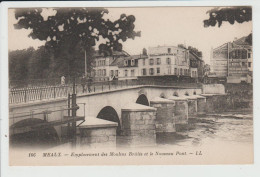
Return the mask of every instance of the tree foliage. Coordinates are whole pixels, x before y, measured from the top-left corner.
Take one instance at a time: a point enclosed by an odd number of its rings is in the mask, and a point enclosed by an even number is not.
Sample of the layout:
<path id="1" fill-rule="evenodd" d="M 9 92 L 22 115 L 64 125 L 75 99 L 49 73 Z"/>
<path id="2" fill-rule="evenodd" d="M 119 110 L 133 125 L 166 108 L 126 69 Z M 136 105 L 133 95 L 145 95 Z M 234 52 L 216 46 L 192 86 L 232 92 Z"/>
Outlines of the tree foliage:
<path id="1" fill-rule="evenodd" d="M 99 47 L 100 52 L 107 51 L 111 54 L 113 50 L 122 51 L 122 42 L 125 42 L 129 38 L 133 39 L 137 36 L 140 36 L 140 32 L 134 31 L 135 25 L 134 26 L 135 18 L 133 15 L 128 15 L 122 14 L 119 19 L 112 21 L 104 18 L 104 14 L 108 14 L 108 10 L 104 8 L 58 8 L 54 9 L 57 13 L 53 16 L 49 16 L 46 21 L 41 14 L 43 9 L 39 8 L 33 8 L 31 9 L 15 9 L 15 17 L 18 21 L 18 23 L 14 25 L 16 29 L 32 29 L 32 32 L 28 35 L 34 39 L 46 41 L 46 46 L 52 48 L 59 53 L 66 48 L 67 48 L 69 52 L 73 51 L 75 47 L 80 43 L 84 49 L 89 49 L 97 44 L 95 43 L 103 38 L 105 42 L 101 43 Z"/>
<path id="2" fill-rule="evenodd" d="M 220 8 L 220 7 L 212 9 L 207 12 L 208 15 L 209 13 L 209 19 L 204 20 L 204 27 L 215 26 L 218 24 L 218 27 L 220 27 L 224 21 L 231 23 L 229 24 L 233 24 L 236 22 L 240 23 L 247 22 L 252 20 L 252 9 L 250 6 L 246 6 L 244 7 L 240 6 L 238 7 L 232 7 Z"/>
<path id="3" fill-rule="evenodd" d="M 18 82 L 22 81 L 39 79 L 58 78 L 62 76 L 68 77 L 72 75 L 75 76 L 81 76 L 85 71 L 84 50 L 78 46 L 75 47 L 75 51 L 72 54 L 68 59 L 66 52 L 68 51 L 64 51 L 57 57 L 55 57 L 54 53 L 47 50 L 45 46 L 42 46 L 35 50 L 31 47 L 27 49 L 21 50 L 9 51 L 9 76 L 10 80 L 18 81 Z M 88 69 L 88 73 L 90 73 L 92 67 L 91 63 L 93 55 L 95 51 L 94 48 L 90 48 L 86 53 Z"/>
<path id="4" fill-rule="evenodd" d="M 202 52 L 200 51 L 196 48 L 191 46 L 188 46 L 188 50 L 195 54 L 199 57 L 202 57 Z"/>
<path id="5" fill-rule="evenodd" d="M 28 77 L 29 73 L 28 67 L 29 61 L 35 50 L 33 50 L 35 49 L 31 47 L 23 50 L 9 51 L 9 79 L 12 80 L 23 80 L 23 79 Z"/>

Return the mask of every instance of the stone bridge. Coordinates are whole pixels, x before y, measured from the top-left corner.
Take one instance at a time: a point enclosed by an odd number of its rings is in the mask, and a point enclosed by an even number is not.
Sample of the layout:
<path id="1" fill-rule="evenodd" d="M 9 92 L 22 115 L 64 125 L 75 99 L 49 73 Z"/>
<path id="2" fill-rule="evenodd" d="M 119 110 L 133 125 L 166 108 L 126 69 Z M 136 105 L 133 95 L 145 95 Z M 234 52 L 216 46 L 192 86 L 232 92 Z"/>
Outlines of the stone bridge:
<path id="1" fill-rule="evenodd" d="M 80 107 L 77 111 L 77 116 L 83 116 L 87 119 L 89 117 L 96 117 L 118 123 L 118 129 L 121 129 L 122 123 L 122 110 L 132 103 L 136 103 L 148 106 L 150 106 L 150 101 L 157 97 L 166 98 L 166 99 L 175 96 L 181 97 L 186 96 L 200 95 L 203 94 L 203 88 L 204 88 L 204 93 L 209 92 L 205 90 L 212 90 L 208 87 L 199 88 L 182 88 L 171 86 L 148 86 L 134 86 L 130 88 L 126 88 L 103 92 L 99 93 L 95 93 L 82 95 L 77 96 L 77 105 Z M 12 129 L 26 122 L 26 124 L 30 123 L 45 121 L 58 121 L 68 114 L 67 106 L 68 104 L 68 99 L 62 98 L 58 99 L 46 101 L 42 101 L 12 105 L 9 106 L 10 135 L 15 135 L 16 133 Z M 56 138 L 61 139 L 63 133 L 62 126 L 55 126 L 49 131 L 54 132 Z M 47 115 L 42 112 L 50 111 L 51 113 L 47 114 Z M 214 91 L 219 93 L 219 90 Z"/>

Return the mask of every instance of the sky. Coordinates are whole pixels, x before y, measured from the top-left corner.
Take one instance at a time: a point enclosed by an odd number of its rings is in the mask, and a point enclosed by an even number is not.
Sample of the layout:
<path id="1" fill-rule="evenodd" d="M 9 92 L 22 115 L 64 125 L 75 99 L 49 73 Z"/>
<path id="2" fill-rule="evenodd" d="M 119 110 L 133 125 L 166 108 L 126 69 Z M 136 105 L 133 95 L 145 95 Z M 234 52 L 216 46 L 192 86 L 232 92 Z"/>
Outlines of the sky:
<path id="1" fill-rule="evenodd" d="M 247 35 L 252 32 L 252 22 L 245 22 L 241 24 L 235 23 L 234 25 L 224 22 L 220 28 L 216 26 L 214 27 L 204 28 L 203 20 L 208 19 L 207 11 L 214 7 L 165 7 L 135 8 L 131 8 L 108 8 L 109 14 L 104 17 L 113 20 L 118 19 L 122 13 L 129 15 L 133 15 L 136 17 L 135 26 L 135 31 L 141 31 L 141 37 L 136 37 L 134 40 L 130 39 L 123 43 L 123 49 L 127 52 L 132 55 L 141 53 L 143 48 L 153 47 L 158 45 L 165 46 L 163 45 L 176 46 L 179 44 L 184 44 L 187 46 L 192 46 L 203 52 L 203 58 L 206 63 L 210 63 L 210 53 L 211 49 L 230 41 L 232 42 L 235 38 L 239 38 Z M 24 49 L 31 46 L 36 49 L 45 43 L 44 41 L 34 40 L 28 37 L 30 30 L 23 29 L 19 30 L 14 29 L 13 25 L 17 22 L 14 16 L 14 10 L 9 8 L 9 21 L 8 26 L 9 30 L 8 43 L 9 50 Z M 53 15 L 52 9 L 44 9 L 44 15 Z"/>

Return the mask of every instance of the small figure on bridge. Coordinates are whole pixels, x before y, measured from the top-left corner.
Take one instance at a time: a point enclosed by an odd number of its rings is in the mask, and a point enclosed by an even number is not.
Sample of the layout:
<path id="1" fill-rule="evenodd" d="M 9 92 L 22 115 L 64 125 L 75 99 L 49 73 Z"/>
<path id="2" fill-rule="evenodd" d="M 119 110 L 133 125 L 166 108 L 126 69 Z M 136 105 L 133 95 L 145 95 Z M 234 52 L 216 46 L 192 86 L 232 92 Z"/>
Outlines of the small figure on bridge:
<path id="1" fill-rule="evenodd" d="M 62 76 L 61 79 L 61 85 L 64 86 L 65 84 L 65 76 Z"/>
<path id="2" fill-rule="evenodd" d="M 88 80 L 87 85 L 89 94 L 91 91 L 91 86 L 93 81 L 91 77 L 89 77 Z"/>
<path id="3" fill-rule="evenodd" d="M 85 87 L 86 82 L 86 78 L 84 74 L 81 79 L 81 83 L 83 91 L 82 90 L 83 94 L 86 90 Z"/>

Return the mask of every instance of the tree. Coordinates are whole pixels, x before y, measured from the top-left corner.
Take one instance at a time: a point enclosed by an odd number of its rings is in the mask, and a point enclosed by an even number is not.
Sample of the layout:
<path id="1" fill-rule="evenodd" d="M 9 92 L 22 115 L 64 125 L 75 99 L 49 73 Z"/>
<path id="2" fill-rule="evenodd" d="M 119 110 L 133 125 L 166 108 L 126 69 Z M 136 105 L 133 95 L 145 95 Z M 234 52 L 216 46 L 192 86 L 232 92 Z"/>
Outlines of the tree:
<path id="1" fill-rule="evenodd" d="M 191 46 L 188 46 L 188 50 L 193 53 L 197 55 L 198 57 L 202 57 L 202 52 L 198 50 L 198 49 Z"/>
<path id="2" fill-rule="evenodd" d="M 9 80 L 15 80 L 20 81 L 25 80 L 27 79 L 29 74 L 28 67 L 29 62 L 30 58 L 33 54 L 35 50 L 33 50 L 35 49 L 31 47 L 27 49 L 13 51 L 9 51 Z"/>
<path id="3" fill-rule="evenodd" d="M 185 49 L 187 48 L 183 45 L 185 44 L 178 44 L 178 47 L 181 48 Z"/>
<path id="4" fill-rule="evenodd" d="M 239 6 L 241 7 L 237 7 L 215 8 L 208 11 L 207 12 L 209 15 L 209 19 L 203 21 L 204 23 L 204 27 L 215 26 L 217 23 L 219 28 L 222 25 L 223 21 L 227 21 L 228 22 L 232 25 L 236 22 L 240 23 L 252 21 L 252 7 L 248 6 L 243 7 Z M 252 33 L 247 36 L 246 41 L 247 42 L 251 45 L 252 45 Z"/>
<path id="5" fill-rule="evenodd" d="M 147 53 L 147 49 L 145 48 L 143 48 L 142 54 L 145 56 L 149 55 Z"/>
<path id="6" fill-rule="evenodd" d="M 240 6 L 238 7 L 233 7 L 219 8 L 221 7 L 210 9 L 212 10 L 207 11 L 207 14 L 209 14 L 209 19 L 203 21 L 204 23 L 204 27 L 215 26 L 217 23 L 219 28 L 220 27 L 224 21 L 228 22 L 233 25 L 236 22 L 240 23 L 247 22 L 252 20 L 252 8 L 249 6 L 242 7 Z"/>
<path id="7" fill-rule="evenodd" d="M 104 18 L 104 15 L 109 13 L 107 9 L 103 8 L 59 8 L 53 9 L 57 14 L 48 17 L 46 21 L 41 14 L 43 10 L 42 8 L 31 8 L 29 9 L 15 9 L 15 18 L 19 21 L 13 26 L 17 29 L 30 29 L 32 30 L 29 36 L 34 39 L 38 39 L 42 41 L 46 41 L 45 45 L 47 48 L 55 53 L 55 58 L 64 59 L 70 68 L 68 70 L 69 74 L 76 74 L 75 67 L 75 51 L 77 47 L 87 51 L 89 53 L 92 47 L 96 45 L 97 41 L 103 39 L 104 42 L 99 45 L 99 52 L 105 52 L 105 54 L 112 54 L 112 50 L 121 51 L 122 49 L 122 42 L 124 42 L 130 38 L 135 39 L 135 37 L 140 36 L 141 33 L 134 31 L 135 25 L 134 26 L 135 18 L 133 15 L 128 15 L 122 14 L 119 19 L 112 21 Z"/>

